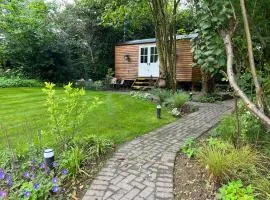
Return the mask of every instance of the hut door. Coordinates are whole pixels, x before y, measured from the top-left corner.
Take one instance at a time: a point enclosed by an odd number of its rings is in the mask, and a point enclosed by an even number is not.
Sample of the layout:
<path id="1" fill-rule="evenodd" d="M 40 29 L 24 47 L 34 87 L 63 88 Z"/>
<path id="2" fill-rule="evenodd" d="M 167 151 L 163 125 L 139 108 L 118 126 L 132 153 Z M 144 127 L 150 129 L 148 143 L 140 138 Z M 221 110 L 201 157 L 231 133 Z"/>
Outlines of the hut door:
<path id="1" fill-rule="evenodd" d="M 159 77 L 159 68 L 158 55 L 156 46 L 152 46 L 148 48 L 150 48 L 149 54 L 150 52 L 149 59 L 150 59 L 149 64 L 149 75 L 152 77 Z"/>
<path id="2" fill-rule="evenodd" d="M 141 47 L 140 48 L 140 57 L 138 75 L 140 77 L 159 77 L 159 71 L 158 56 L 156 46 L 143 46 Z"/>
<path id="3" fill-rule="evenodd" d="M 149 52 L 148 47 L 140 47 L 140 60 L 139 65 L 138 76 L 141 77 L 148 77 L 149 75 L 148 65 L 149 55 L 148 57 Z"/>

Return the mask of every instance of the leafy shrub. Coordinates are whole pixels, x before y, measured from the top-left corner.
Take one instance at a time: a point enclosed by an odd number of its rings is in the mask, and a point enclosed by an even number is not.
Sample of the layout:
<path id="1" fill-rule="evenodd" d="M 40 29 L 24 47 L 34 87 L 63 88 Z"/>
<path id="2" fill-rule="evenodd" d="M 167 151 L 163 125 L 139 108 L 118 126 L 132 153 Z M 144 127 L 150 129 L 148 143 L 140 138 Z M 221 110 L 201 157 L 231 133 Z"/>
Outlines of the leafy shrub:
<path id="1" fill-rule="evenodd" d="M 26 79 L 17 77 L 9 78 L 4 77 L 0 77 L 0 88 L 15 87 L 41 87 L 43 84 L 40 82 L 36 80 L 32 79 Z"/>
<path id="2" fill-rule="evenodd" d="M 130 97 L 131 96 L 137 99 L 152 100 L 153 100 L 153 97 L 150 93 L 137 91 L 131 91 L 130 93 Z"/>
<path id="3" fill-rule="evenodd" d="M 113 143 L 111 140 L 94 135 L 93 135 L 82 138 L 75 138 L 75 144 L 77 144 L 81 146 L 88 155 L 89 158 L 91 158 L 95 159 L 103 155 L 113 147 Z"/>
<path id="4" fill-rule="evenodd" d="M 69 171 L 69 175 L 73 176 L 74 177 L 82 171 L 81 167 L 83 162 L 86 158 L 86 155 L 83 149 L 80 147 L 76 145 L 75 147 L 71 147 L 71 149 L 63 152 L 60 165 L 61 167 L 66 169 Z"/>
<path id="5" fill-rule="evenodd" d="M 244 107 L 240 106 L 239 120 L 240 130 L 240 139 L 245 142 L 251 142 L 253 143 L 258 141 L 259 140 L 265 141 L 267 136 L 263 127 L 259 120 L 254 117 L 251 113 L 244 108 Z M 219 137 L 227 141 L 234 142 L 237 137 L 237 125 L 236 118 L 234 114 L 230 114 L 230 115 L 225 116 L 216 128 L 211 131 L 211 135 Z"/>
<path id="6" fill-rule="evenodd" d="M 196 98 L 194 98 L 194 101 L 196 101 L 204 103 L 213 103 L 217 101 L 220 101 L 221 99 L 221 97 L 215 93 L 211 93 L 213 94 L 202 95 Z"/>
<path id="7" fill-rule="evenodd" d="M 200 163 L 207 168 L 209 172 L 211 177 L 212 177 L 217 181 L 226 181 L 236 179 L 240 179 L 245 180 L 250 176 L 254 175 L 258 173 L 257 167 L 262 165 L 262 156 L 255 150 L 248 146 L 244 146 L 238 149 L 234 148 L 230 143 L 226 142 L 222 143 L 221 141 L 215 144 L 209 145 L 203 145 L 199 152 L 196 155 Z"/>
<path id="8" fill-rule="evenodd" d="M 90 82 L 89 81 L 86 85 L 85 83 L 85 87 L 84 85 L 85 89 L 89 90 L 93 90 L 97 91 L 106 89 L 106 87 L 103 81 L 99 80 L 98 81 Z"/>
<path id="9" fill-rule="evenodd" d="M 237 133 L 235 120 L 236 120 L 233 114 L 229 114 L 224 117 L 218 125 L 217 127 L 212 130 L 211 130 L 210 134 L 213 136 L 217 137 L 217 136 L 227 141 L 233 142 L 235 138 Z"/>
<path id="10" fill-rule="evenodd" d="M 111 86 L 111 82 L 114 76 L 114 72 L 113 72 L 112 68 L 108 68 L 107 73 L 104 80 L 104 85 L 106 88 L 110 88 Z"/>
<path id="11" fill-rule="evenodd" d="M 255 200 L 254 191 L 252 187 L 250 185 L 246 187 L 244 186 L 243 185 L 241 181 L 240 180 L 238 181 L 234 181 L 230 182 L 226 185 L 222 186 L 219 190 L 218 194 L 217 195 L 217 199 L 224 200 Z"/>
<path id="12" fill-rule="evenodd" d="M 181 147 L 181 152 L 182 152 L 187 155 L 188 158 L 192 158 L 198 150 L 195 145 L 196 145 L 195 140 L 193 137 L 189 137 L 191 138 L 186 139 L 184 143 L 183 147 Z"/>
<path id="13" fill-rule="evenodd" d="M 173 105 L 175 108 L 179 108 L 185 104 L 188 100 L 189 99 L 188 95 L 187 95 L 183 93 L 178 93 L 180 94 L 175 94 L 173 97 Z"/>
<path id="14" fill-rule="evenodd" d="M 173 95 L 172 91 L 158 88 L 156 89 L 151 90 L 151 94 L 155 96 L 157 100 L 160 105 L 162 104 L 168 99 L 173 96 Z"/>
<path id="15" fill-rule="evenodd" d="M 72 84 L 70 83 L 64 86 L 64 96 L 62 97 L 56 95 L 56 91 L 54 89 L 54 84 L 50 83 L 46 83 L 45 87 L 43 91 L 47 96 L 46 102 L 47 108 L 49 115 L 50 122 L 48 125 L 48 130 L 43 130 L 44 134 L 49 134 L 54 136 L 59 142 L 59 140 L 65 144 L 66 144 L 78 134 L 80 126 L 82 126 L 82 122 L 86 115 L 89 111 L 91 109 L 99 103 L 100 103 L 96 97 L 91 103 L 87 102 L 85 98 L 84 100 L 85 93 L 84 89 L 72 88 Z"/>

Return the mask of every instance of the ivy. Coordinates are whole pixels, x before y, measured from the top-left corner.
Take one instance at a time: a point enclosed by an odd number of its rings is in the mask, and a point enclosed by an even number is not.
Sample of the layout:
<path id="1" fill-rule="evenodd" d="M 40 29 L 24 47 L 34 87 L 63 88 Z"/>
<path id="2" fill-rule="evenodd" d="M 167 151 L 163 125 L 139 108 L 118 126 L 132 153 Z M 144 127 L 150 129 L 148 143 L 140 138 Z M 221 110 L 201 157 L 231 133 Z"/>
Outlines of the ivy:
<path id="1" fill-rule="evenodd" d="M 229 1 L 203 1 L 203 0 L 196 3 L 195 19 L 197 19 L 197 29 L 194 31 L 200 36 L 194 40 L 192 49 L 194 56 L 195 62 L 195 66 L 199 66 L 202 70 L 211 74 L 212 76 L 218 73 L 225 68 L 226 62 L 226 58 L 224 46 L 223 42 L 219 35 L 218 30 L 223 29 L 225 24 L 227 24 L 233 13 Z"/>

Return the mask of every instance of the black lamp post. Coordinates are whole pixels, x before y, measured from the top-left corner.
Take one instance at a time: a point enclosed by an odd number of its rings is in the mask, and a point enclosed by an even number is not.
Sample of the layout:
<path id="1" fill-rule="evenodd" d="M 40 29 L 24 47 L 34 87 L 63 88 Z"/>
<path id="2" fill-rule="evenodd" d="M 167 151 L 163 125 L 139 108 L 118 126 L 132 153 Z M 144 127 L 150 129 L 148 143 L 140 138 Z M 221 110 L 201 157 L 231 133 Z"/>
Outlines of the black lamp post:
<path id="1" fill-rule="evenodd" d="M 44 159 L 46 166 L 50 168 L 51 169 L 53 168 L 54 156 L 54 150 L 52 149 L 45 149 L 44 152 Z"/>
<path id="2" fill-rule="evenodd" d="M 191 91 L 189 94 L 189 100 L 192 101 L 193 99 L 193 93 Z"/>
<path id="3" fill-rule="evenodd" d="M 161 119 L 161 105 L 157 105 L 156 110 L 158 120 L 159 119 Z"/>

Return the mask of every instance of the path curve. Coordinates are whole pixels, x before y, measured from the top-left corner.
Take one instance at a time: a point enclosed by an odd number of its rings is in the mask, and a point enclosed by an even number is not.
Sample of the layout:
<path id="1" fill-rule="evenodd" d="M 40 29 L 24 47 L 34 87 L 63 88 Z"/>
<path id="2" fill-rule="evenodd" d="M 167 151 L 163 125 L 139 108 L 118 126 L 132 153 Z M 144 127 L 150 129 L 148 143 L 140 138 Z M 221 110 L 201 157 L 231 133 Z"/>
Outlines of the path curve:
<path id="1" fill-rule="evenodd" d="M 197 137 L 207 131 L 212 127 L 217 124 L 224 114 L 232 111 L 233 105 L 232 100 L 213 104 L 208 104 L 196 103 L 199 107 L 198 111 L 190 114 L 170 124 L 149 133 L 123 145 L 115 152 L 113 157 L 109 159 L 105 167 L 101 170 L 96 178 L 92 183 L 89 190 L 86 193 L 83 200 L 142 200 L 166 200 L 170 200 L 174 198 L 173 191 L 173 171 L 176 154 L 186 138 L 191 137 Z"/>

